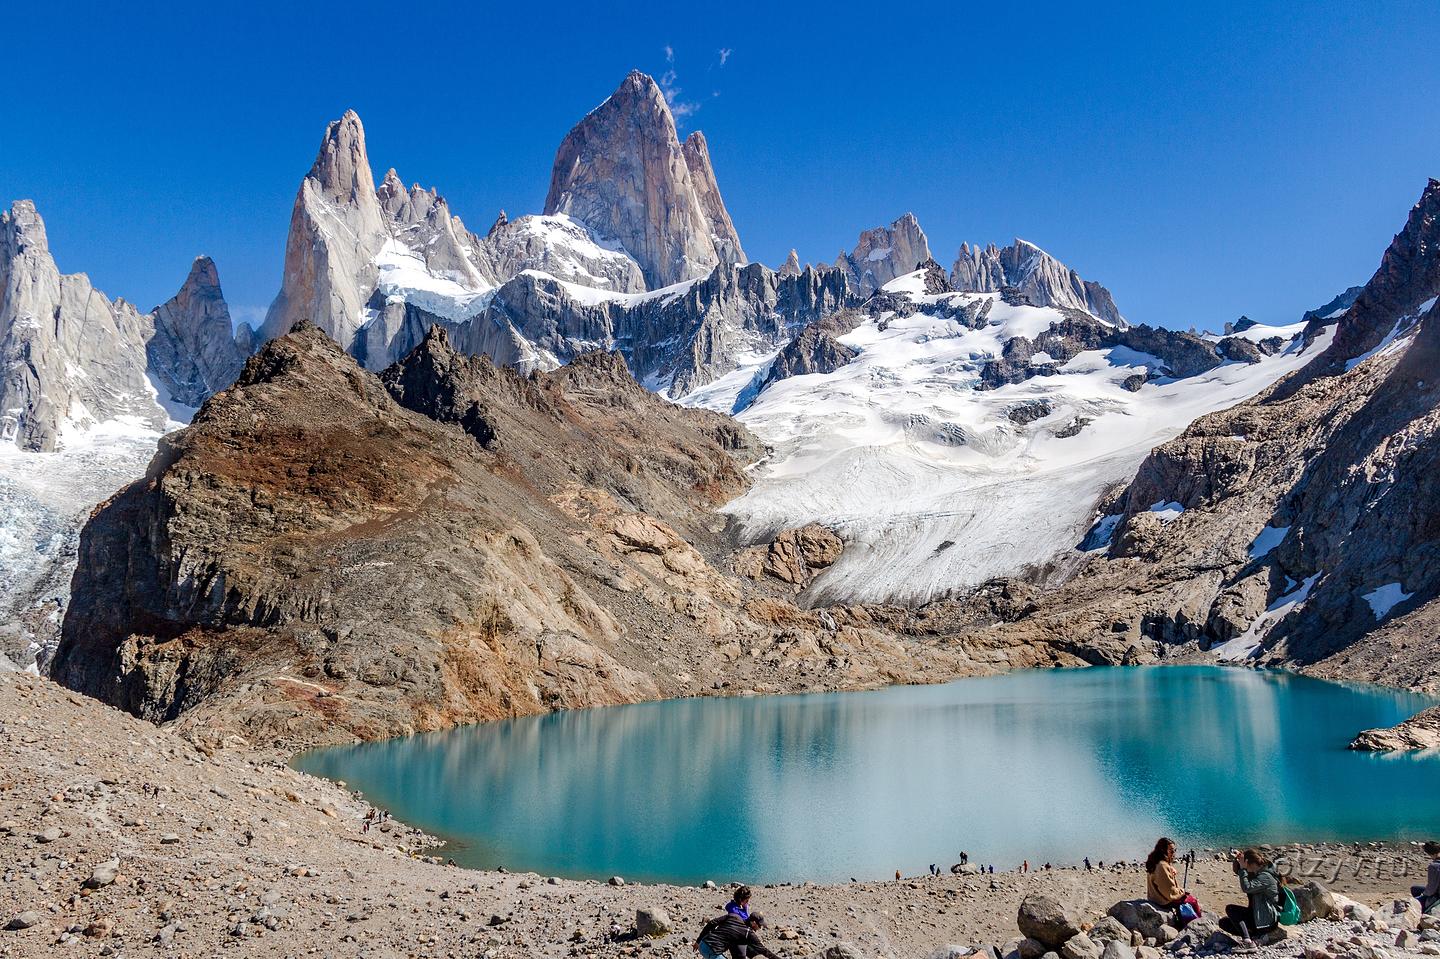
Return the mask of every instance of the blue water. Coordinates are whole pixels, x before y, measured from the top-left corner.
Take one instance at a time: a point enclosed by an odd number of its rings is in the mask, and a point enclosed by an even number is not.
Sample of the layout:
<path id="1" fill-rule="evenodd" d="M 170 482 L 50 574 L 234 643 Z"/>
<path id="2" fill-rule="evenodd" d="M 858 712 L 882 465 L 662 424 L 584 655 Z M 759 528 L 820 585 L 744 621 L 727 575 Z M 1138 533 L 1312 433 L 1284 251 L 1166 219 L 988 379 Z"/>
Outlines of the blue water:
<path id="1" fill-rule="evenodd" d="M 1038 671 L 873 692 L 673 701 L 550 714 L 389 741 L 316 751 L 297 758 L 299 769 L 345 782 L 400 818 L 446 838 L 445 854 L 465 865 L 567 875 L 681 882 L 875 878 L 956 862 L 960 851 L 1000 869 L 1031 863 L 1143 857 L 1160 833 L 1171 835 L 1185 848 L 1286 840 L 1413 838 L 1440 833 L 1440 757 L 1362 754 L 1344 748 L 1359 729 L 1396 722 L 1435 701 L 1419 695 L 1373 687 L 1343 686 L 1286 674 L 1211 667 L 1142 667 Z"/>

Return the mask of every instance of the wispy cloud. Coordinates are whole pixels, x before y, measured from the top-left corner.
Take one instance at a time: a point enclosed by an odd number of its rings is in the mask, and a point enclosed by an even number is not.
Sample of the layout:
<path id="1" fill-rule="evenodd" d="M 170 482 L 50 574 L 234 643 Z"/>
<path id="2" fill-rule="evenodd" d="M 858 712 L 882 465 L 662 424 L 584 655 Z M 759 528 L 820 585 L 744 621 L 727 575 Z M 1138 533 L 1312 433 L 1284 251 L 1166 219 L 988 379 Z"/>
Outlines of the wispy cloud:
<path id="1" fill-rule="evenodd" d="M 719 66 L 723 68 L 726 64 L 733 51 L 733 48 L 722 48 L 718 50 Z"/>
<path id="2" fill-rule="evenodd" d="M 229 307 L 233 327 L 246 322 L 253 328 L 258 329 L 265 319 L 267 312 L 267 307 L 236 304 Z"/>
<path id="3" fill-rule="evenodd" d="M 667 44 L 664 48 L 666 63 L 671 66 L 660 77 L 658 82 L 667 103 L 678 125 L 683 125 L 683 121 L 700 110 L 702 103 L 681 99 L 682 89 L 678 84 L 678 78 L 674 66 L 674 48 Z"/>

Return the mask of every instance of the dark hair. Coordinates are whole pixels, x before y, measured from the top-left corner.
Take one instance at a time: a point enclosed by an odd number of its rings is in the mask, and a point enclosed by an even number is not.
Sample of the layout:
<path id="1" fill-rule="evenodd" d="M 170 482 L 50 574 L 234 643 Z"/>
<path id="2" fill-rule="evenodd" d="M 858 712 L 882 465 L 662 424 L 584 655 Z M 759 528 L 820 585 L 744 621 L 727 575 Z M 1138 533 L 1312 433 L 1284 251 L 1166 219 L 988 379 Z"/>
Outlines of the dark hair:
<path id="1" fill-rule="evenodd" d="M 750 914 L 747 922 L 759 927 L 764 927 L 766 924 L 766 920 L 763 914 L 759 912 L 755 912 Z"/>
<path id="2" fill-rule="evenodd" d="M 1425 853 L 1432 856 L 1440 855 L 1440 843 L 1432 840 L 1423 843 L 1422 848 Z"/>
<path id="3" fill-rule="evenodd" d="M 1256 865 L 1265 868 L 1272 865 L 1271 861 L 1265 857 L 1259 852 L 1252 848 L 1247 848 L 1242 855 L 1243 860 L 1247 863 Z"/>
<path id="4" fill-rule="evenodd" d="M 1147 858 L 1146 863 L 1146 873 L 1153 872 L 1159 862 L 1166 858 L 1170 849 L 1175 845 L 1169 837 L 1161 837 Z"/>
<path id="5" fill-rule="evenodd" d="M 749 886 L 742 885 L 735 890 L 733 897 L 733 901 L 740 904 L 748 900 L 752 897 L 752 892 Z"/>

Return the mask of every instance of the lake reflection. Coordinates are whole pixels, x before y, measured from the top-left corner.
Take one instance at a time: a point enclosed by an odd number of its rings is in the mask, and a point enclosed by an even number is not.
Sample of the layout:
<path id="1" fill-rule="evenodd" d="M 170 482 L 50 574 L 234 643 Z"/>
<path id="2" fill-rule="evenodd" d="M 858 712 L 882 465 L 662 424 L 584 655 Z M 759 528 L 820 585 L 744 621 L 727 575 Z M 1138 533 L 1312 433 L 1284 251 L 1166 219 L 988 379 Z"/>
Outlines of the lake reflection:
<path id="1" fill-rule="evenodd" d="M 955 862 L 961 849 L 1004 870 L 1020 863 L 1142 857 L 1158 834 L 1170 833 L 1184 846 L 1231 844 L 1249 840 L 1410 838 L 1440 829 L 1440 759 L 1428 756 L 1373 756 L 1344 749 L 1357 730 L 1398 721 L 1434 701 L 1418 695 L 1369 687 L 1348 687 L 1282 674 L 1210 667 L 1144 667 L 1038 671 L 863 693 L 674 701 L 545 715 L 384 742 L 318 751 L 296 759 L 299 769 L 347 782 L 396 815 L 450 840 L 446 853 L 464 864 L 579 876 L 681 881 L 875 878 Z"/>

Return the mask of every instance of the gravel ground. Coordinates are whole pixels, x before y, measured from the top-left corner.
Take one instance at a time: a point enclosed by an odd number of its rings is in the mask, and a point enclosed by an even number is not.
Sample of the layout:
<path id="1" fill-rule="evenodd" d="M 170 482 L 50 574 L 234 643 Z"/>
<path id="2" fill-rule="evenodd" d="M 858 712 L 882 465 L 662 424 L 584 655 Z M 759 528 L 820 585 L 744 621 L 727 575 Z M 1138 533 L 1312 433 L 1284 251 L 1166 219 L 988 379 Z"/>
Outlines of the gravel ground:
<path id="1" fill-rule="evenodd" d="M 361 824 L 370 807 L 338 785 L 296 773 L 280 757 L 234 749 L 206 752 L 185 739 L 31 675 L 0 672 L 0 926 L 25 926 L 0 931 L 0 956 L 76 955 L 257 956 L 690 956 L 690 939 L 727 898 L 727 891 L 692 887 L 610 884 L 454 868 L 424 858 L 426 836 L 391 821 L 365 833 Z M 754 906 L 770 915 L 767 943 L 783 956 L 812 956 L 840 941 L 854 943 L 859 956 L 928 956 L 944 945 L 1005 944 L 1015 938 L 1018 902 L 1030 892 L 1048 892 L 1094 919 L 1116 900 L 1144 895 L 1144 876 L 1134 869 L 1086 873 L 1069 867 L 1020 875 L 919 877 L 893 882 L 757 887 Z M 1425 871 L 1413 845 L 1293 846 L 1295 860 L 1359 902 L 1386 907 Z M 1238 900 L 1226 862 L 1203 857 L 1191 883 L 1207 907 Z M 633 939 L 636 909 L 657 907 L 666 911 L 676 932 L 654 939 Z M 1312 932 L 1324 941 L 1357 934 L 1348 925 L 1315 923 Z M 1273 954 L 1298 957 L 1301 948 L 1287 942 Z"/>

